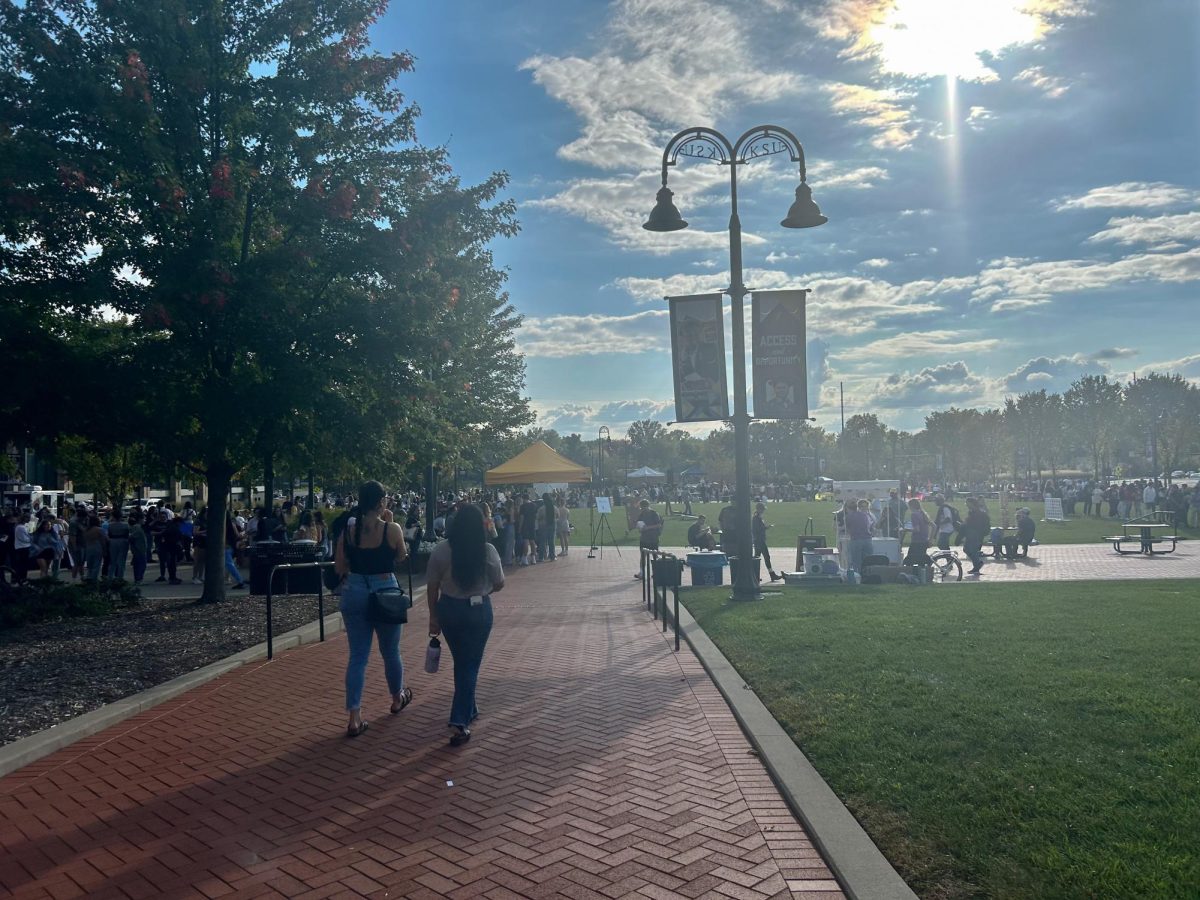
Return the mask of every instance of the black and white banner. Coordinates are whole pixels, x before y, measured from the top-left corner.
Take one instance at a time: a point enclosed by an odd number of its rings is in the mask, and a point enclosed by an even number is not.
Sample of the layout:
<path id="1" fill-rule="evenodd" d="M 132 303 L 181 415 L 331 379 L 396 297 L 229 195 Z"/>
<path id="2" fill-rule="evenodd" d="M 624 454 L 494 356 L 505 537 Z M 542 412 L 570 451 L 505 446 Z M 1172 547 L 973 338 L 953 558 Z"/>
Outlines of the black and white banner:
<path id="1" fill-rule="evenodd" d="M 696 422 L 729 418 L 722 308 L 722 294 L 669 297 L 676 417 L 677 422 Z"/>
<path id="2" fill-rule="evenodd" d="M 754 291 L 751 303 L 752 363 L 754 417 L 760 419 L 809 419 L 806 358 L 806 290 Z"/>

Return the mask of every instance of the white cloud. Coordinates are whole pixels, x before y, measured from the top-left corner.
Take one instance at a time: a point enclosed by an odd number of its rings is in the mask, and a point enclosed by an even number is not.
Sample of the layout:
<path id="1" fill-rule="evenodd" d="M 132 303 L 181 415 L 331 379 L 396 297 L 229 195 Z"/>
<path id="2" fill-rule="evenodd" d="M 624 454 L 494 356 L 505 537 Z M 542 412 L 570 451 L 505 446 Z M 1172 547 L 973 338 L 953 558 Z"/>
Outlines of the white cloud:
<path id="1" fill-rule="evenodd" d="M 1083 354 L 1075 354 L 1070 356 L 1050 357 L 1040 357 L 1031 359 L 1000 379 L 1000 387 L 1006 392 L 1020 392 L 1045 389 L 1050 392 L 1060 392 L 1066 390 L 1072 382 L 1085 375 L 1107 374 L 1111 371 L 1106 363 Z"/>
<path id="2" fill-rule="evenodd" d="M 625 316 L 591 315 L 560 315 L 545 317 L 532 317 L 525 319 L 518 334 L 518 343 L 521 350 L 527 357 L 559 358 L 607 353 L 619 348 L 622 352 L 642 352 L 669 350 L 669 335 L 668 312 L 663 309 L 644 311 Z"/>
<path id="3" fill-rule="evenodd" d="M 1079 196 L 1059 198 L 1054 208 L 1058 211 L 1100 208 L 1151 208 L 1200 203 L 1200 191 L 1163 182 L 1124 182 L 1117 184 L 1094 188 Z"/>
<path id="4" fill-rule="evenodd" d="M 1055 99 L 1060 98 L 1066 94 L 1070 88 L 1070 84 L 1065 80 L 1059 77 L 1047 74 L 1041 66 L 1033 66 L 1022 71 L 1014 77 L 1015 81 L 1027 83 L 1040 90 L 1048 97 Z"/>
<path id="5" fill-rule="evenodd" d="M 842 56 L 872 59 L 883 73 L 912 78 L 952 76 L 971 81 L 995 81 L 997 76 L 988 63 L 1014 46 L 1033 44 L 1066 18 L 1086 11 L 1086 0 L 902 0 L 827 0 L 823 4 L 806 7 L 802 15 L 823 37 L 843 44 Z"/>
<path id="6" fill-rule="evenodd" d="M 1126 245 L 1141 244 L 1156 246 L 1162 249 L 1177 249 L 1184 246 L 1183 242 L 1200 242 L 1200 210 L 1186 213 L 1153 217 L 1132 216 L 1110 218 L 1105 229 L 1091 236 L 1088 240 L 1092 242 L 1111 241 Z"/>
<path id="7" fill-rule="evenodd" d="M 1128 358 L 1138 355 L 1139 351 L 1131 348 L 1114 347 L 1100 349 L 1089 355 L 1089 358 L 1094 361 L 1105 361 Z"/>
<path id="8" fill-rule="evenodd" d="M 914 373 L 905 372 L 893 374 L 875 383 L 870 390 L 872 405 L 884 408 L 943 408 L 949 405 L 976 401 L 984 395 L 988 386 L 986 379 L 972 373 L 966 363 L 960 360 L 953 362 L 924 368 Z"/>
<path id="9" fill-rule="evenodd" d="M 972 294 L 972 302 L 989 305 L 993 312 L 1011 311 L 1045 303 L 1058 294 L 1103 290 L 1114 286 L 1141 282 L 1180 283 L 1200 280 L 1200 248 L 1178 253 L 1146 253 L 1123 257 L 1112 261 L 1062 260 L 1038 262 L 1006 259 L 994 261 L 978 275 L 978 285 Z"/>
<path id="10" fill-rule="evenodd" d="M 871 259 L 866 259 L 859 263 L 859 266 L 871 268 L 883 268 L 891 265 L 891 261 L 885 258 L 869 258 Z"/>
<path id="11" fill-rule="evenodd" d="M 996 117 L 994 113 L 982 106 L 971 106 L 966 119 L 967 126 L 976 131 L 982 130 L 985 126 L 986 122 L 994 120 Z"/>
<path id="12" fill-rule="evenodd" d="M 955 353 L 982 353 L 992 350 L 1001 343 L 998 339 L 984 338 L 971 339 L 968 332 L 944 330 L 908 332 L 876 340 L 864 345 L 841 351 L 833 355 L 834 360 L 859 363 L 879 358 L 893 359 L 900 357 L 943 354 L 949 351 Z"/>
<path id="13" fill-rule="evenodd" d="M 889 89 L 879 89 L 867 86 L 837 82 L 827 82 L 820 86 L 828 96 L 833 110 L 876 132 L 870 141 L 874 147 L 884 150 L 894 150 L 908 148 L 916 138 L 917 130 L 912 120 L 912 110 L 899 92 Z"/>

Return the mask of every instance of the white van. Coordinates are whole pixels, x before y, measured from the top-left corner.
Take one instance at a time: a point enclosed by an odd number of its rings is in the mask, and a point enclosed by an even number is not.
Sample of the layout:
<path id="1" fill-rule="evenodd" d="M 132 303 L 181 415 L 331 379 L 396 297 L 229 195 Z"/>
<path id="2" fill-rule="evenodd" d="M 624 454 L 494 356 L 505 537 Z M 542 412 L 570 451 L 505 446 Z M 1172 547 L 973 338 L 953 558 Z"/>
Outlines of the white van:
<path id="1" fill-rule="evenodd" d="M 74 493 L 57 490 L 45 490 L 39 485 L 24 484 L 10 490 L 3 491 L 3 501 L 4 505 L 28 511 L 35 515 L 41 508 L 48 508 L 57 513 L 63 503 L 72 504 L 74 499 Z"/>

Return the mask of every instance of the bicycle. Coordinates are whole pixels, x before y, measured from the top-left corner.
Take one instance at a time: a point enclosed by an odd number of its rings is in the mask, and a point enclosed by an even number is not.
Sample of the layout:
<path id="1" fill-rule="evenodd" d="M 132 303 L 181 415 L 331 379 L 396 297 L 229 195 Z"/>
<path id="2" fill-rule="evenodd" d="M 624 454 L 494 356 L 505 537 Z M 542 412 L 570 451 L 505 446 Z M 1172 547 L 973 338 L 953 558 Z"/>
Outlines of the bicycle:
<path id="1" fill-rule="evenodd" d="M 928 554 L 928 565 L 932 580 L 937 582 L 956 581 L 961 581 L 963 573 L 961 561 L 953 551 L 943 550 L 938 550 Z"/>

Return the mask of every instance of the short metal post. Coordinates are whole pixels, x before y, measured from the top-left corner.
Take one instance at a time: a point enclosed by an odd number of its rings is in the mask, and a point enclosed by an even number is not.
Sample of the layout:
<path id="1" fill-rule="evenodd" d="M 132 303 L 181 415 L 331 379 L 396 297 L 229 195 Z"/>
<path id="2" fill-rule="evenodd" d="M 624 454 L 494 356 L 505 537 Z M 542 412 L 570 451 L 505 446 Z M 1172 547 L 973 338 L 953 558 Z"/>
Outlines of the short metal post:
<path id="1" fill-rule="evenodd" d="M 325 637 L 325 630 L 323 604 L 323 579 L 322 564 L 317 562 L 318 580 L 318 605 L 319 627 L 319 640 L 324 643 Z"/>
<path id="2" fill-rule="evenodd" d="M 674 620 L 675 642 L 675 650 L 677 653 L 680 649 L 680 630 L 679 607 L 679 587 L 673 587 L 674 603 Z"/>
<path id="3" fill-rule="evenodd" d="M 273 566 L 269 573 L 266 597 L 267 621 L 267 656 L 268 660 L 273 659 L 273 636 L 272 619 L 273 601 L 272 593 L 274 569 Z"/>

